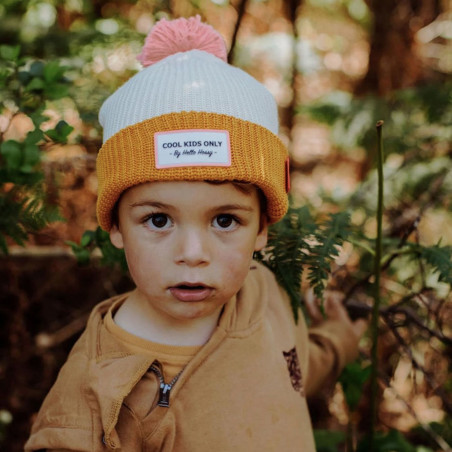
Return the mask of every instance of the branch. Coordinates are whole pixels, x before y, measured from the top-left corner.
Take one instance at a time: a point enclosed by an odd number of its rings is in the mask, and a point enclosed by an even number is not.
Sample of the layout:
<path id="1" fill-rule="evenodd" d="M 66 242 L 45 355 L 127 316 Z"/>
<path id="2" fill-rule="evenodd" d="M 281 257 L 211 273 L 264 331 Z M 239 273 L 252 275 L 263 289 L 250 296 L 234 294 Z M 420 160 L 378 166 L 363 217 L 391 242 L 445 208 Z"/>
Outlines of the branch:
<path id="1" fill-rule="evenodd" d="M 53 333 L 39 333 L 35 338 L 35 342 L 38 349 L 46 349 L 54 347 L 64 342 L 79 333 L 85 328 L 89 315 L 89 313 L 86 313 L 76 318 Z"/>
<path id="2" fill-rule="evenodd" d="M 445 335 L 441 332 L 428 327 L 417 314 L 417 313 L 408 307 L 400 306 L 399 302 L 398 304 L 387 307 L 382 307 L 378 309 L 379 316 L 388 321 L 391 321 L 393 326 L 397 328 L 392 319 L 395 315 L 400 314 L 404 315 L 406 321 L 410 321 L 421 329 L 427 332 L 432 337 L 434 337 L 446 345 L 452 346 L 452 338 Z M 353 300 L 345 301 L 345 306 L 350 313 L 358 317 L 365 317 L 372 311 L 373 307 L 364 303 Z"/>
<path id="3" fill-rule="evenodd" d="M 303 0 L 291 0 L 285 3 L 285 5 L 288 10 L 288 14 L 292 27 L 293 44 L 292 49 L 292 72 L 291 76 L 292 98 L 291 103 L 289 107 L 289 124 L 288 124 L 290 133 L 292 134 L 294 123 L 294 118 L 296 115 L 296 108 L 299 95 L 298 94 L 297 84 L 296 81 L 298 73 L 298 61 L 297 44 L 299 36 L 296 22 L 298 10 L 303 2 Z"/>
<path id="4" fill-rule="evenodd" d="M 248 0 L 241 0 L 238 7 L 238 15 L 233 34 L 231 40 L 231 46 L 228 55 L 228 61 L 229 63 L 234 60 L 234 55 L 236 44 L 238 32 L 240 28 L 242 21 L 246 8 Z"/>
<path id="5" fill-rule="evenodd" d="M 420 420 L 417 414 L 413 408 L 397 391 L 391 384 L 389 376 L 380 370 L 379 371 L 379 378 L 382 383 L 389 389 L 393 392 L 397 399 L 402 402 L 411 415 L 415 419 L 417 423 L 437 444 L 443 451 L 447 452 L 451 452 L 451 448 L 444 438 L 434 431 L 430 425 L 425 423 Z"/>
<path id="6" fill-rule="evenodd" d="M 408 307 L 398 307 L 394 309 L 390 309 L 393 307 L 389 307 L 382 310 L 381 314 L 385 319 L 392 319 L 392 315 L 399 314 L 403 314 L 406 319 L 410 321 L 416 325 L 421 329 L 429 333 L 429 335 L 436 338 L 446 345 L 452 346 L 452 338 L 445 336 L 442 332 L 434 330 L 423 323 L 421 319 L 413 310 Z"/>
<path id="7" fill-rule="evenodd" d="M 395 250 L 390 257 L 382 262 L 381 271 L 383 272 L 388 269 L 392 262 L 398 257 L 405 254 L 401 249 L 404 247 L 410 235 L 415 231 L 417 231 L 418 226 L 421 219 L 426 210 L 432 206 L 437 195 L 438 195 L 448 173 L 444 172 L 434 182 L 427 193 L 429 197 L 419 208 L 419 213 L 407 228 L 401 238 Z M 348 290 L 345 298 L 351 298 L 354 293 L 360 288 L 369 283 L 369 280 L 374 273 L 369 273 L 357 281 Z"/>
<path id="8" fill-rule="evenodd" d="M 388 326 L 395 337 L 398 341 L 400 345 L 406 353 L 410 359 L 414 368 L 420 370 L 425 375 L 425 380 L 428 384 L 441 399 L 447 412 L 452 412 L 452 405 L 449 401 L 447 395 L 441 386 L 436 383 L 433 378 L 431 374 L 419 363 L 414 356 L 411 349 L 403 338 L 398 331 L 397 327 L 391 318 L 388 316 L 385 320 Z"/>
<path id="9" fill-rule="evenodd" d="M 379 328 L 379 314 L 381 299 L 381 290 L 380 283 L 382 268 L 381 262 L 382 252 L 382 230 L 384 203 L 384 183 L 383 164 L 384 158 L 382 138 L 382 133 L 383 121 L 378 121 L 376 125 L 377 135 L 377 154 L 378 158 L 377 163 L 378 183 L 376 219 L 377 223 L 377 231 L 375 243 L 374 270 L 373 272 L 375 280 L 372 289 L 374 301 L 372 309 L 371 322 L 371 334 L 372 338 L 371 357 L 371 366 L 370 385 L 371 397 L 370 401 L 371 413 L 369 432 L 371 452 L 375 451 L 375 433 L 377 417 L 377 401 L 378 385 L 377 381 L 378 371 L 378 350 Z"/>

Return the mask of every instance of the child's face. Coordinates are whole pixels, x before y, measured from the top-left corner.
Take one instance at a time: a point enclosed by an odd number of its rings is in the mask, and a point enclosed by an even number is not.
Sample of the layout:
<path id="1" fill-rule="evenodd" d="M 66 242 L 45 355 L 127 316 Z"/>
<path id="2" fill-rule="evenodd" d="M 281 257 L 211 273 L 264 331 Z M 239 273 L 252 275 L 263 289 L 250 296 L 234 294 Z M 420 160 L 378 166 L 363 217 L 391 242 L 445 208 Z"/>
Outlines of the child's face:
<path id="1" fill-rule="evenodd" d="M 253 252 L 263 248 L 267 240 L 267 229 L 265 221 L 261 219 L 257 189 L 252 186 L 245 192 L 230 183 L 214 184 L 203 182 L 155 182 L 138 185 L 126 191 L 121 198 L 118 209 L 119 225 L 113 227 L 110 234 L 112 242 L 117 248 L 124 248 L 131 275 L 136 285 L 139 297 L 147 303 L 156 320 L 182 322 L 209 317 L 218 316 L 222 306 L 239 291 L 249 270 Z"/>

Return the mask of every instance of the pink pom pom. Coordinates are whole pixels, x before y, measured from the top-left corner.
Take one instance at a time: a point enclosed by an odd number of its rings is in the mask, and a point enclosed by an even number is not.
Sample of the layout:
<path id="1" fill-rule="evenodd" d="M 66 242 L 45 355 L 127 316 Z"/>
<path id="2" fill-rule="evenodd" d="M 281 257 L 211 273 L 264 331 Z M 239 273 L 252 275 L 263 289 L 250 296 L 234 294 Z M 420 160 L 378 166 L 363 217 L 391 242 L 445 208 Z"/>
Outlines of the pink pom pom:
<path id="1" fill-rule="evenodd" d="M 169 56 L 179 52 L 184 52 L 195 49 L 205 51 L 210 53 L 227 62 L 227 51 L 225 43 L 222 37 L 214 28 L 209 25 L 202 23 L 199 15 L 188 19 L 182 18 L 170 21 L 162 19 L 154 26 L 146 39 L 141 54 L 136 58 L 146 67 L 153 64 Z"/>

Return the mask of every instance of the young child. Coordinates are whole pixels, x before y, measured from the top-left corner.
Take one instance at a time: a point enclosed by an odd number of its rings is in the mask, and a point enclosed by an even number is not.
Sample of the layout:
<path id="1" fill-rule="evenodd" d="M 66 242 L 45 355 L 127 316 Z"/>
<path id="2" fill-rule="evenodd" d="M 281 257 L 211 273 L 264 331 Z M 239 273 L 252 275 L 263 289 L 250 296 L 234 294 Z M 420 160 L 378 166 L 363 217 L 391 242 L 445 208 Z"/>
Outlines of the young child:
<path id="1" fill-rule="evenodd" d="M 125 252 L 136 290 L 103 302 L 94 308 L 84 333 L 76 343 L 38 415 L 25 451 L 181 451 L 186 452 L 315 451 L 306 397 L 334 379 L 346 363 L 355 358 L 361 326 L 351 322 L 341 304 L 330 299 L 327 305 L 327 319 L 309 330 L 302 318 L 295 324 L 287 296 L 269 270 L 251 258 L 266 245 L 268 224 L 278 221 L 287 210 L 288 154 L 278 135 L 277 107 L 271 94 L 250 75 L 226 63 L 226 48 L 220 35 L 198 18 L 159 21 L 148 37 L 139 61 L 146 67 L 117 90 L 102 106 L 99 119 L 104 129 L 104 143 L 97 160 L 99 187 L 97 210 L 100 226 L 109 232 L 113 244 Z"/>

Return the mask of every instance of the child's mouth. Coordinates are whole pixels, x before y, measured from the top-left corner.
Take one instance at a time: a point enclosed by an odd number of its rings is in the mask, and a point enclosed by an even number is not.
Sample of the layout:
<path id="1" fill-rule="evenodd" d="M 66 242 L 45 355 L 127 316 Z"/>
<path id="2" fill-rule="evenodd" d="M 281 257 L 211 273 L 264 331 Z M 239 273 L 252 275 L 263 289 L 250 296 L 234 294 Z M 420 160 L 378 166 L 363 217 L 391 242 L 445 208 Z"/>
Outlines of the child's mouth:
<path id="1" fill-rule="evenodd" d="M 196 284 L 188 283 L 181 283 L 181 284 L 168 288 L 173 296 L 180 301 L 187 302 L 191 302 L 202 301 L 206 299 L 210 296 L 213 291 L 213 288 L 202 284 L 194 283 Z"/>

